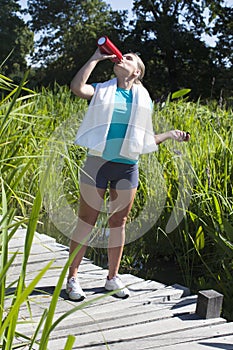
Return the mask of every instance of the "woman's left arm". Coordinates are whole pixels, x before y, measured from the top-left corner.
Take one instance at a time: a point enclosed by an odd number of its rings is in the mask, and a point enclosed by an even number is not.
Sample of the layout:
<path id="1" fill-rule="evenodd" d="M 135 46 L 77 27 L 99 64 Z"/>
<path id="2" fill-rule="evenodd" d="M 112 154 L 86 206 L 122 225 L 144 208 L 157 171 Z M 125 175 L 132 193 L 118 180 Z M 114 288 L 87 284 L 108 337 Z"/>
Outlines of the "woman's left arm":
<path id="1" fill-rule="evenodd" d="M 190 137 L 190 133 L 188 132 L 183 131 L 179 130 L 172 130 L 159 134 L 155 135 L 155 142 L 157 145 L 164 142 L 165 141 L 169 139 L 171 139 L 175 140 L 179 142 L 185 142 L 189 141 Z"/>

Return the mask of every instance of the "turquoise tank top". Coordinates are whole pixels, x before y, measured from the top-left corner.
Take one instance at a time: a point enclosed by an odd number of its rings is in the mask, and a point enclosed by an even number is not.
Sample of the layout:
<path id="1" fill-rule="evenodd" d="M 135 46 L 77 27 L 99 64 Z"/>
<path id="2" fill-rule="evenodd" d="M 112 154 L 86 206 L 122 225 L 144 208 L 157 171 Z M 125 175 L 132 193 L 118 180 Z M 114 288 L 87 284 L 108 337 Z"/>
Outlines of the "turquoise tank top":
<path id="1" fill-rule="evenodd" d="M 138 162 L 137 160 L 132 160 L 121 156 L 120 153 L 121 148 L 126 132 L 128 124 L 130 119 L 132 103 L 132 91 L 121 88 L 117 88 L 115 96 L 114 108 L 112 116 L 111 122 L 108 133 L 105 147 L 104 151 L 102 155 L 102 158 L 109 161 L 130 164 L 134 164 Z M 91 85 L 95 86 L 98 84 L 93 84 Z"/>

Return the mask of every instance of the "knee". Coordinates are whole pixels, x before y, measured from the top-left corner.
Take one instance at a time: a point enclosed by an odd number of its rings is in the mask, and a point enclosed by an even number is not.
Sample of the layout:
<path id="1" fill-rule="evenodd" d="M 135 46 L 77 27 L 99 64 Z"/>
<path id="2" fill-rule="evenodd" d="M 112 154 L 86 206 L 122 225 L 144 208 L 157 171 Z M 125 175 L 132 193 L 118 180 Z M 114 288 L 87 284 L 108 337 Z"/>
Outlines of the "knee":
<path id="1" fill-rule="evenodd" d="M 117 228 L 121 227 L 124 228 L 126 224 L 127 219 L 128 218 L 124 216 L 124 217 L 119 216 L 115 215 L 112 215 L 109 219 L 109 227 L 112 228 Z"/>
<path id="2" fill-rule="evenodd" d="M 78 220 L 79 224 L 87 224 L 91 226 L 94 226 L 96 222 L 97 219 L 96 216 L 92 216 L 87 214 L 82 215 L 84 214 L 80 215 L 79 214 Z"/>

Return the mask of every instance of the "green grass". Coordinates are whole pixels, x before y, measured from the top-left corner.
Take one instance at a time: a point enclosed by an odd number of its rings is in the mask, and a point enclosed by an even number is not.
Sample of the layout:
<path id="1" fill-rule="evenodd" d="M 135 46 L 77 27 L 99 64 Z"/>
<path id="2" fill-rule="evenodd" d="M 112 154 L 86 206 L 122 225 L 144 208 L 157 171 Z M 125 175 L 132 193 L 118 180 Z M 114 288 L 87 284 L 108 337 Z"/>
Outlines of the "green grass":
<path id="1" fill-rule="evenodd" d="M 232 165 L 233 135 L 232 110 L 220 108 L 215 104 L 203 106 L 200 101 L 195 103 L 180 99 L 174 102 L 167 101 L 164 106 L 155 106 L 154 127 L 157 132 L 162 132 L 170 128 L 184 129 L 191 133 L 191 142 L 181 144 L 169 141 L 160 146 L 157 153 L 141 157 L 140 163 L 140 185 L 129 220 L 140 219 L 139 224 L 145 222 L 159 211 L 158 219 L 145 235 L 125 247 L 122 269 L 149 278 L 154 277 L 158 262 L 164 264 L 169 262 L 178 266 L 182 276 L 182 282 L 196 292 L 200 289 L 212 288 L 224 294 L 224 303 L 223 316 L 233 321 L 232 282 L 233 258 L 233 181 Z M 0 311 L 2 320 L 0 331 L 2 349 L 11 349 L 16 332 L 18 310 L 43 274 L 50 268 L 50 264 L 26 287 L 24 282 L 26 267 L 34 233 L 36 229 L 43 227 L 54 199 L 47 195 L 48 186 L 54 186 L 55 198 L 59 198 L 58 206 L 63 203 L 68 203 L 75 214 L 79 197 L 78 172 L 85 156 L 85 151 L 71 142 L 87 105 L 84 101 L 73 97 L 68 88 L 55 85 L 53 90 L 44 89 L 40 92 L 29 91 L 26 87 L 26 75 L 19 87 L 6 77 L 0 76 L 0 86 L 2 93 L 2 99 L 0 105 L 0 131 L 1 225 Z M 16 286 L 16 292 L 12 299 L 12 305 L 6 316 L 5 309 L 6 274 L 17 253 L 8 251 L 8 244 L 18 227 L 26 224 L 28 229 L 21 274 Z M 56 305 L 60 284 L 48 311 L 43 315 L 31 344 L 37 341 L 37 333 L 45 323 L 48 327 L 43 336 L 40 346 L 46 348 L 50 332 L 57 325 L 53 323 L 53 315 Z M 143 213 L 143 209 L 150 198 L 156 198 L 156 211 Z M 60 166 L 61 170 L 58 175 L 59 187 L 46 169 Z M 103 249 L 90 249 L 89 254 L 96 255 L 98 259 L 107 252 Z M 67 350 L 72 348 L 73 337 L 67 339 Z M 61 232 L 56 238 L 61 241 L 64 237 Z M 54 162 L 50 162 L 51 154 L 55 155 Z M 65 269 L 61 275 L 61 282 L 65 275 Z M 70 119 L 74 123 L 70 129 Z"/>
<path id="2" fill-rule="evenodd" d="M 75 105 L 83 106 L 83 102 L 71 104 L 68 111 L 67 106 L 68 91 L 62 88 L 53 96 L 58 96 L 53 101 L 53 109 L 50 101 L 50 106 L 53 112 L 53 117 L 41 111 L 42 106 L 47 109 L 43 93 L 49 99 L 53 94 L 43 90 L 41 94 L 36 94 L 26 89 L 24 85 L 25 78 L 19 86 L 15 86 L 8 78 L 0 76 L 0 85 L 8 94 L 3 94 L 0 109 L 1 135 L 1 155 L 0 168 L 1 190 L 0 239 L 1 243 L 0 296 L 0 347 L 5 350 L 10 350 L 16 347 L 33 349 L 36 344 L 39 349 L 47 349 L 50 333 L 61 321 L 72 313 L 85 307 L 99 298 L 75 307 L 54 322 L 53 319 L 62 286 L 69 266 L 79 248 L 70 256 L 62 270 L 48 309 L 45 309 L 33 335 L 29 338 L 23 334 L 18 333 L 17 328 L 20 306 L 26 302 L 30 311 L 30 301 L 29 296 L 48 269 L 52 267 L 53 260 L 49 262 L 34 278 L 27 286 L 25 282 L 27 265 L 32 245 L 34 234 L 37 228 L 41 215 L 43 216 L 43 199 L 53 159 L 46 163 L 46 168 L 41 166 L 44 155 L 43 150 L 56 124 L 66 118 L 69 113 L 74 112 Z M 22 260 L 21 271 L 17 280 L 7 284 L 6 276 L 18 253 L 9 249 L 9 243 L 17 229 L 26 225 L 27 229 Z M 76 337 L 69 335 L 64 350 L 71 349 Z M 55 113 L 56 108 L 61 113 L 59 121 Z M 9 294 L 9 287 L 15 289 L 14 294 Z M 6 305 L 6 300 L 11 301 L 10 307 Z M 14 343 L 17 337 L 17 345 Z"/>
<path id="3" fill-rule="evenodd" d="M 167 201 L 163 212 L 157 224 L 148 234 L 148 243 L 144 250 L 151 256 L 161 256 L 161 250 L 164 257 L 178 263 L 183 276 L 183 282 L 195 292 L 200 289 L 207 288 L 212 288 L 224 293 L 224 308 L 223 315 L 229 319 L 233 320 L 233 305 L 231 299 L 231 292 L 233 285 L 232 279 L 233 257 L 233 178 L 232 168 L 233 157 L 233 134 L 232 111 L 220 108 L 215 105 L 203 105 L 195 103 L 179 101 L 175 103 L 169 103 L 162 108 L 158 108 L 155 114 L 155 123 L 161 131 L 161 122 L 191 132 L 191 141 L 187 144 L 178 144 L 170 141 L 161 147 L 158 156 L 159 162 L 164 165 L 164 177 L 167 183 Z M 188 207 L 180 201 L 176 212 L 186 214 L 180 224 L 171 232 L 166 232 L 167 223 L 176 203 L 179 187 L 190 194 L 190 202 Z M 178 174 L 182 169 L 186 170 L 184 178 Z M 153 177 L 147 181 L 153 183 Z M 156 265 L 156 260 L 150 264 Z M 154 240 L 155 245 L 150 243 Z M 187 196 L 183 200 L 187 200 Z"/>

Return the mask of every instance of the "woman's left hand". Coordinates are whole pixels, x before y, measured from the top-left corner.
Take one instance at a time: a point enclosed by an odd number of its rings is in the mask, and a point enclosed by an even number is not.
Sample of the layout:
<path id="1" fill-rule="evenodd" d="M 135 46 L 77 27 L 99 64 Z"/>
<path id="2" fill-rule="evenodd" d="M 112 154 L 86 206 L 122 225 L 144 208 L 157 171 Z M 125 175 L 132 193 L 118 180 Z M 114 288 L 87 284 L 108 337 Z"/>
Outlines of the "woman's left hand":
<path id="1" fill-rule="evenodd" d="M 189 140 L 191 136 L 189 132 L 187 132 L 179 130 L 172 130 L 170 131 L 171 135 L 171 138 L 179 142 L 185 142 L 189 141 Z"/>

